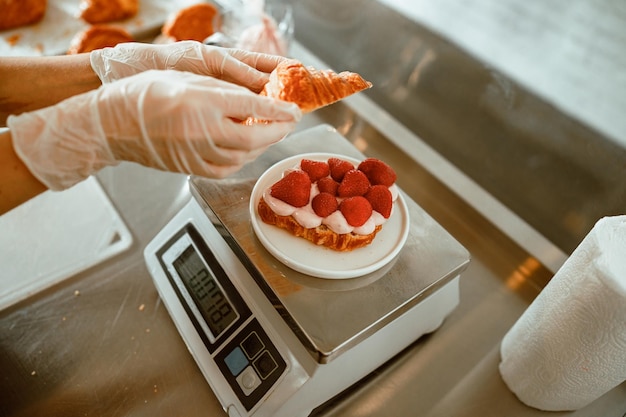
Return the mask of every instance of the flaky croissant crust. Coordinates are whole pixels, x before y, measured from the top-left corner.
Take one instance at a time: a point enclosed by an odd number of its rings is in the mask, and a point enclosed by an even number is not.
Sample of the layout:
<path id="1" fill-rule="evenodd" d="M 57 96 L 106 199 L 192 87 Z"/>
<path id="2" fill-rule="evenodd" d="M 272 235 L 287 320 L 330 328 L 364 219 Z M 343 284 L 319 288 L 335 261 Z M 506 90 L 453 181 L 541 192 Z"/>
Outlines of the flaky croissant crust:
<path id="1" fill-rule="evenodd" d="M 364 79 L 357 73 L 346 71 L 336 73 L 331 70 L 320 70 L 305 66 L 297 60 L 287 60 L 280 63 L 270 75 L 269 81 L 260 94 L 295 103 L 299 106 L 303 113 L 310 112 L 319 108 L 333 103 L 360 91 L 370 88 L 372 84 Z"/>
<path id="2" fill-rule="evenodd" d="M 339 234 L 333 231 L 325 225 L 321 225 L 315 228 L 305 228 L 298 223 L 292 216 L 281 216 L 272 211 L 272 210 L 262 197 L 258 204 L 257 209 L 260 217 L 265 223 L 276 226 L 285 230 L 295 236 L 306 239 L 317 245 L 327 247 L 336 251 L 346 252 L 369 245 L 374 239 L 377 233 L 382 229 L 381 225 L 376 226 L 375 230 L 371 233 L 367 235 L 360 235 L 352 233 L 343 234 Z"/>

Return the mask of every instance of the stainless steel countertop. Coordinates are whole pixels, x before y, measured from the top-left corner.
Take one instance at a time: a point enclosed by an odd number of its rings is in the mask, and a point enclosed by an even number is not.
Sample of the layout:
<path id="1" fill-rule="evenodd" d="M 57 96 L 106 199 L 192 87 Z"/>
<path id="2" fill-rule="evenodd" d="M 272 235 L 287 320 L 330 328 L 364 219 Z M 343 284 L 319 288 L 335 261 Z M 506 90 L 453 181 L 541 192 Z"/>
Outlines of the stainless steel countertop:
<path id="1" fill-rule="evenodd" d="M 129 164 L 122 164 L 116 168 L 103 170 L 99 178 L 136 239 L 128 251 L 0 313 L 0 389 L 3 393 L 0 416 L 68 416 L 97 415 L 118 416 L 225 415 L 185 346 L 161 302 L 143 261 L 142 250 L 156 232 L 189 199 L 184 176 L 158 172 Z M 348 123 L 361 131 L 355 144 L 364 148 L 365 154 L 385 158 L 398 168 L 400 186 L 431 214 L 472 253 L 472 262 L 461 278 L 461 304 L 436 332 L 419 340 L 349 392 L 316 412 L 318 416 L 378 416 L 401 415 L 438 416 L 552 416 L 524 406 L 505 387 L 497 371 L 499 343 L 502 337 L 540 290 L 535 282 L 546 282 L 552 273 L 433 177 L 378 135 L 372 135 L 366 122 L 355 118 Z M 626 385 L 621 385 L 583 410 L 555 415 L 622 417 L 626 409 Z M 318 123 L 322 113 L 304 120 L 303 127 Z"/>
<path id="2" fill-rule="evenodd" d="M 488 63 L 480 61 L 440 35 L 373 0 L 349 0 L 338 2 L 331 0 L 304 0 L 294 3 L 296 20 L 296 37 L 309 50 L 332 68 L 356 70 L 375 85 L 363 94 L 370 98 L 429 146 L 565 253 L 572 251 L 601 216 L 623 214 L 626 201 L 626 149 L 580 122 L 564 114 L 555 106 L 530 92 Z M 508 229 L 508 219 L 498 226 Z M 492 212 L 487 217 L 498 222 Z M 417 145 L 406 145 L 405 152 Z M 512 7 L 510 1 L 500 7 Z"/>
<path id="3" fill-rule="evenodd" d="M 131 249 L 18 304 L 0 312 L 0 416 L 26 416 L 220 416 L 225 414 L 186 348 L 160 299 L 144 264 L 142 252 L 146 244 L 189 198 L 185 176 L 159 172 L 126 163 L 104 170 L 97 176 L 134 236 Z M 546 413 L 524 406 L 505 386 L 498 373 L 499 345 L 504 335 L 554 273 L 529 248 L 540 246 L 550 248 L 550 241 L 537 232 L 522 238 L 503 228 L 462 193 L 465 178 L 455 170 L 451 175 L 438 154 L 420 150 L 429 148 L 421 138 L 402 128 L 410 121 L 393 119 L 372 100 L 356 97 L 306 116 L 299 129 L 329 122 L 365 155 L 378 157 L 393 164 L 399 174 L 398 185 L 472 253 L 472 261 L 461 277 L 461 304 L 436 332 L 415 342 L 393 360 L 350 390 L 316 411 L 317 416 L 416 416 L 437 417 L 534 416 L 623 417 L 626 412 L 626 383 L 618 387 L 584 409 L 567 413 Z M 476 70 L 471 63 L 442 55 L 444 63 L 456 62 L 460 69 Z M 448 123 L 436 118 L 428 120 L 429 127 L 443 129 Z M 430 91 L 433 99 L 443 100 L 445 92 Z M 431 46 L 449 51 L 449 46 L 434 42 Z M 566 252 L 570 239 L 566 239 L 560 250 Z M 471 188 L 473 195 L 481 195 L 481 188 Z M 411 152 L 420 149 L 419 163 Z M 474 127 L 478 136 L 481 128 L 479 121 Z M 486 134 L 496 138 L 497 134 L 487 129 Z M 484 122 L 485 115 L 473 114 Z M 515 108 L 506 113 L 513 118 Z"/>
<path id="4" fill-rule="evenodd" d="M 408 235 L 399 254 L 393 256 L 388 264 L 353 279 L 318 279 L 297 271 L 280 262 L 264 248 L 250 225 L 250 202 L 257 179 L 271 166 L 294 155 L 332 153 L 361 160 L 363 156 L 347 141 L 329 125 L 320 125 L 287 137 L 262 155 L 252 164 L 225 180 L 215 180 L 193 177 L 190 185 L 192 193 L 205 209 L 209 217 L 236 253 L 242 252 L 246 254 L 242 262 L 251 264 L 253 277 L 290 327 L 318 363 L 328 363 L 363 341 L 460 275 L 470 261 L 469 253 L 421 208 L 407 196 L 401 196 L 402 203 L 396 202 L 396 217 L 390 219 L 372 244 L 360 250 L 359 258 L 372 262 L 389 253 L 377 244 L 382 241 L 399 242 L 401 230 L 407 230 Z M 302 251 L 318 265 L 333 259 L 337 266 L 349 264 L 350 254 L 338 253 L 313 252 L 309 242 L 290 242 L 289 249 Z M 292 169 L 299 159 L 283 165 L 284 169 Z M 395 230 L 391 235 L 383 235 L 387 230 Z M 397 243 L 389 248 L 400 247 Z"/>

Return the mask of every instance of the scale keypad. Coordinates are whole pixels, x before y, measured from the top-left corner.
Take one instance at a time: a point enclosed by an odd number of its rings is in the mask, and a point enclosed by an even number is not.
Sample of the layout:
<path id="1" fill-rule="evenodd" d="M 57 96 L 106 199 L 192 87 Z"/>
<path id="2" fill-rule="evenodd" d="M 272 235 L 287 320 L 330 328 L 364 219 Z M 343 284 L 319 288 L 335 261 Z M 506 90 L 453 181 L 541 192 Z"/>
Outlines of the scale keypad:
<path id="1" fill-rule="evenodd" d="M 240 344 L 245 353 L 247 357 L 251 359 L 255 357 L 264 347 L 263 343 L 258 336 L 257 332 L 253 332 Z"/>
<path id="2" fill-rule="evenodd" d="M 216 357 L 216 361 L 225 377 L 246 409 L 250 410 L 274 384 L 286 369 L 286 364 L 269 338 L 255 318 L 241 331 L 230 342 Z"/>

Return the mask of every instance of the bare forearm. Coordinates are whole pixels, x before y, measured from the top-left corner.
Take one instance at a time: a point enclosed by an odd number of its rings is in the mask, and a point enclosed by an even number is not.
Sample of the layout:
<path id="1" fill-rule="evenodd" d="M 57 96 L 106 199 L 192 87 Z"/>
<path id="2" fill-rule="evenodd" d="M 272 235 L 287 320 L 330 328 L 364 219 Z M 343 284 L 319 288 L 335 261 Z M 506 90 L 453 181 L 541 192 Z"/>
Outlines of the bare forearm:
<path id="1" fill-rule="evenodd" d="M 16 207 L 48 189 L 33 176 L 24 164 L 18 157 L 13 148 L 10 131 L 0 133 L 0 215 L 5 213 Z"/>
<path id="2" fill-rule="evenodd" d="M 100 86 L 100 81 L 97 75 L 93 72 L 89 60 L 89 54 L 45 57 L 8 57 L 0 58 L 0 113 L 0 126 L 6 126 L 6 121 L 9 115 L 35 110 L 55 104 L 71 96 L 85 92 Z"/>

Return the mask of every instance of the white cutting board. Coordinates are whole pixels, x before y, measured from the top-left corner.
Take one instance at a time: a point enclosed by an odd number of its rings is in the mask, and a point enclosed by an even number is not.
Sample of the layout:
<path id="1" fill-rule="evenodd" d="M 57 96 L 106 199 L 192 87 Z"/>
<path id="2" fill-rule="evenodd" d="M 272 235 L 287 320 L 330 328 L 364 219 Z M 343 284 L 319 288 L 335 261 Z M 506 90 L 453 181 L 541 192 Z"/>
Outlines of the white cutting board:
<path id="1" fill-rule="evenodd" d="M 5 308 L 128 249 L 132 242 L 132 235 L 96 178 L 92 177 L 63 192 L 48 191 L 42 194 L 0 217 L 0 310 Z"/>

